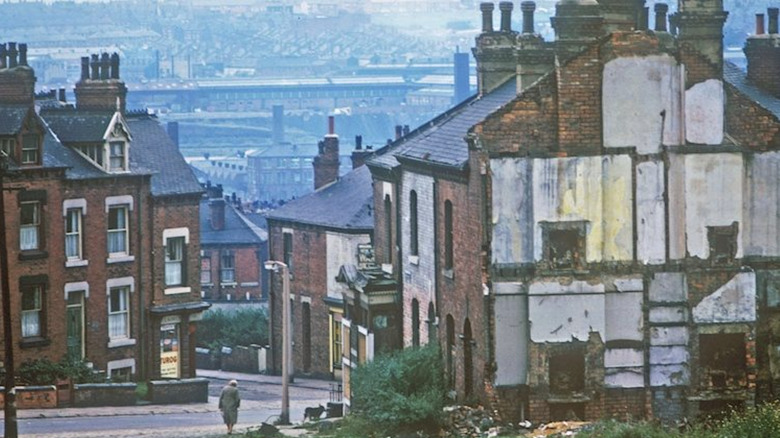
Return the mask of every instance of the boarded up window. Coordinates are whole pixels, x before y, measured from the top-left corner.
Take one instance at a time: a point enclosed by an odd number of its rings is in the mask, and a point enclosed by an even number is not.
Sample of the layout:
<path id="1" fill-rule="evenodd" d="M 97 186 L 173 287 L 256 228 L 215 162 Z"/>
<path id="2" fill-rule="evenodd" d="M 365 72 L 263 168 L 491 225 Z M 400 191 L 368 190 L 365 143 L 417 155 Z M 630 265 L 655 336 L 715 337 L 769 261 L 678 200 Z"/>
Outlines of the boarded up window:
<path id="1" fill-rule="evenodd" d="M 703 386 L 719 388 L 738 386 L 745 386 L 746 382 L 746 353 L 745 336 L 742 332 L 733 334 L 702 334 L 699 339 L 700 353 L 700 366 Z"/>
<path id="2" fill-rule="evenodd" d="M 582 221 L 574 221 L 572 222 L 561 222 L 541 223 L 543 230 L 543 246 L 545 262 L 548 264 L 550 269 L 574 269 L 579 268 L 584 264 L 585 250 L 585 239 L 586 223 Z"/>
<path id="3" fill-rule="evenodd" d="M 550 391 L 554 394 L 570 394 L 583 391 L 585 382 L 585 360 L 583 351 L 569 351 L 551 354 L 549 361 L 549 379 Z"/>
<path id="4" fill-rule="evenodd" d="M 733 260 L 736 255 L 737 245 L 738 223 L 734 222 L 731 226 L 707 226 L 710 258 L 714 263 L 727 263 Z"/>

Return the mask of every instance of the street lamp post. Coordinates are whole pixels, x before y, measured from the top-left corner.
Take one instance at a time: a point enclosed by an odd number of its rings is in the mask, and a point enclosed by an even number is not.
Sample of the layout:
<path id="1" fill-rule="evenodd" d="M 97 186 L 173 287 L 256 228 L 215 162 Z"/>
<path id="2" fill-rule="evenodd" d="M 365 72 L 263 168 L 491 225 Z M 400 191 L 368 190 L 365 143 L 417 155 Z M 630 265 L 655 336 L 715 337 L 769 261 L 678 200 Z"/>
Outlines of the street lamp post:
<path id="1" fill-rule="evenodd" d="M 284 263 L 277 261 L 266 261 L 264 264 L 265 269 L 278 273 L 281 273 L 283 289 L 282 298 L 282 388 L 282 406 L 279 424 L 290 425 L 289 406 L 289 375 L 290 371 L 289 367 L 291 356 L 290 321 L 290 299 L 289 276 L 288 266 Z"/>

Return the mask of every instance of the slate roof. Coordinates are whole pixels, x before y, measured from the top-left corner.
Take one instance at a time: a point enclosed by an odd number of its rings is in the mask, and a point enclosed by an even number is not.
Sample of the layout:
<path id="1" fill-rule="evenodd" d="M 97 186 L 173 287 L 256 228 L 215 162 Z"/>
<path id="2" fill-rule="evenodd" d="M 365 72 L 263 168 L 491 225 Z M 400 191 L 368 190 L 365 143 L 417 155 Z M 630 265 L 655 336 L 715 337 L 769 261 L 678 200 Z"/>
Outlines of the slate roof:
<path id="1" fill-rule="evenodd" d="M 126 119 L 132 139 L 130 146 L 130 168 L 133 173 L 152 172 L 151 186 L 152 196 L 160 196 L 203 193 L 203 191 L 194 174 L 165 130 L 154 116 L 145 115 L 127 115 Z"/>
<path id="2" fill-rule="evenodd" d="M 60 108 L 51 110 L 45 109 L 40 112 L 41 116 L 56 134 L 60 141 L 66 144 L 71 143 L 86 143 L 103 142 L 103 138 L 106 132 L 114 114 L 113 112 L 106 112 L 84 111 L 71 108 L 63 109 Z"/>
<path id="3" fill-rule="evenodd" d="M 232 206 L 227 203 L 225 205 L 225 227 L 221 230 L 213 230 L 210 221 L 210 209 L 208 204 L 208 200 L 204 198 L 200 204 L 200 242 L 202 246 L 209 245 L 244 245 L 259 244 L 264 241 L 256 234 L 251 229 L 239 216 Z"/>
<path id="4" fill-rule="evenodd" d="M 395 151 L 374 158 L 369 161 L 372 165 L 383 167 L 395 167 L 398 163 L 395 156 L 419 160 L 435 164 L 462 168 L 468 159 L 468 146 L 464 139 L 470 128 L 483 120 L 492 113 L 508 103 L 516 97 L 516 80 L 511 79 L 484 96 L 474 96 L 423 125 L 401 139 L 391 148 Z"/>
<path id="5" fill-rule="evenodd" d="M 746 72 L 736 65 L 727 61 L 724 64 L 724 79 L 753 101 L 764 108 L 769 111 L 780 119 L 780 100 L 767 92 L 762 90 L 748 82 Z"/>
<path id="6" fill-rule="evenodd" d="M 29 106 L 23 105 L 15 105 L 5 104 L 0 106 L 0 135 L 13 135 L 19 132 L 23 121 L 29 110 Z"/>
<path id="7" fill-rule="evenodd" d="M 374 221 L 373 216 L 373 192 L 371 175 L 367 166 L 361 166 L 345 175 L 335 182 L 320 189 L 308 195 L 289 202 L 268 214 L 267 219 L 320 226 L 342 230 L 367 231 L 373 230 Z"/>

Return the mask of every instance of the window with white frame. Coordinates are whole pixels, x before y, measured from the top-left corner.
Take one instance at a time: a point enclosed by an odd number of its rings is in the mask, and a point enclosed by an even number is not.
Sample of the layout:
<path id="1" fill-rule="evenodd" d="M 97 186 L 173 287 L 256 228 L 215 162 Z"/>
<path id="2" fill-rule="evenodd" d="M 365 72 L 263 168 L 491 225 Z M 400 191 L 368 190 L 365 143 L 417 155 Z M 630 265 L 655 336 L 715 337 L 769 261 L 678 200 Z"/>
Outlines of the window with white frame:
<path id="1" fill-rule="evenodd" d="M 39 164 L 39 135 L 35 134 L 24 134 L 23 137 L 21 155 L 21 164 Z"/>
<path id="2" fill-rule="evenodd" d="M 16 140 L 13 138 L 0 138 L 0 151 L 7 157 L 14 157 Z"/>
<path id="3" fill-rule="evenodd" d="M 234 255 L 232 251 L 224 251 L 221 256 L 220 275 L 220 279 L 221 283 L 235 283 L 236 279 L 235 274 L 235 259 Z"/>
<path id="4" fill-rule="evenodd" d="M 36 250 L 40 248 L 41 203 L 36 201 L 21 202 L 20 215 L 20 250 Z"/>
<path id="5" fill-rule="evenodd" d="M 118 287 L 113 287 L 109 289 L 109 337 L 111 340 L 122 339 L 130 338 L 130 313 L 129 308 L 130 290 L 130 286 L 122 286 Z"/>
<path id="6" fill-rule="evenodd" d="M 185 250 L 185 236 L 178 236 L 176 237 L 170 237 L 166 239 L 165 252 L 165 281 L 167 286 L 176 286 L 184 284 Z"/>
<path id="7" fill-rule="evenodd" d="M 119 171 L 126 170 L 126 163 L 125 142 L 121 141 L 113 141 L 109 143 L 109 171 Z"/>
<path id="8" fill-rule="evenodd" d="M 43 335 L 42 323 L 43 301 L 43 285 L 27 285 L 21 287 L 21 314 L 22 338 L 39 337 Z"/>
<path id="9" fill-rule="evenodd" d="M 108 251 L 109 255 L 125 255 L 129 253 L 129 238 L 128 215 L 128 205 L 110 205 L 108 211 Z"/>
<path id="10" fill-rule="evenodd" d="M 70 208 L 66 210 L 65 225 L 65 246 L 66 258 L 69 260 L 82 260 L 82 226 L 83 210 L 80 208 Z"/>

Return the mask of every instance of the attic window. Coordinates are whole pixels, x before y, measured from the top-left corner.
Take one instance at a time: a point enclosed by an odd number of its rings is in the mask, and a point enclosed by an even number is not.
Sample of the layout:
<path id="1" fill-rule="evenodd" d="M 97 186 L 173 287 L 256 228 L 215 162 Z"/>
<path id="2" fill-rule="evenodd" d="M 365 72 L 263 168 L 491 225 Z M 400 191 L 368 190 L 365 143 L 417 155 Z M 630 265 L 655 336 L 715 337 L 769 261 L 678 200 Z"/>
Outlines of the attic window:
<path id="1" fill-rule="evenodd" d="M 707 226 L 710 256 L 713 263 L 727 263 L 735 259 L 737 246 L 738 223 L 736 222 L 729 226 Z"/>
<path id="2" fill-rule="evenodd" d="M 112 141 L 109 145 L 109 171 L 121 171 L 126 170 L 126 143 L 122 141 Z"/>
<path id="3" fill-rule="evenodd" d="M 39 150 L 40 148 L 40 137 L 36 134 L 24 134 L 23 139 L 21 153 L 21 164 L 39 164 L 40 156 Z"/>
<path id="4" fill-rule="evenodd" d="M 14 138 L 0 138 L 0 151 L 7 157 L 14 157 L 14 152 L 16 141 Z"/>

